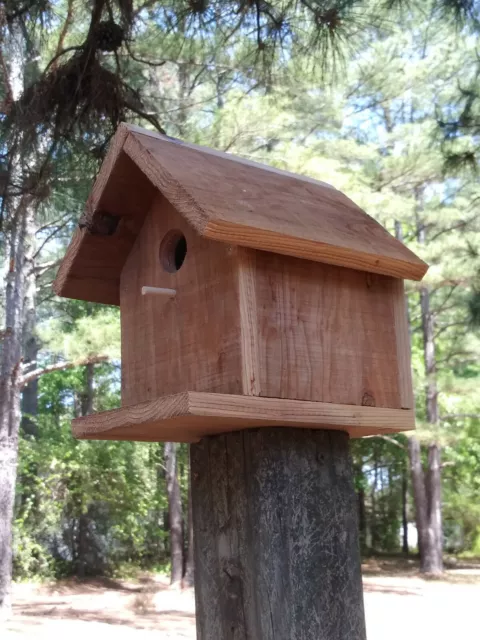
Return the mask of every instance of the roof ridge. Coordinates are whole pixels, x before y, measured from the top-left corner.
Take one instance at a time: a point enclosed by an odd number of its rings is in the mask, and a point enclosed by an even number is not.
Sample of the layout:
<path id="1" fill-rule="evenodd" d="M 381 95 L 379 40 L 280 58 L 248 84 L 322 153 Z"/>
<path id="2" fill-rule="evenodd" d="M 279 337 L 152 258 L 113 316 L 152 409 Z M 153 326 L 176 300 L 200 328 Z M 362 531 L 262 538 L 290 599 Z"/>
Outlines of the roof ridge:
<path id="1" fill-rule="evenodd" d="M 338 189 L 329 183 L 302 174 L 298 174 L 293 172 L 255 161 L 239 156 L 200 145 L 196 145 L 177 138 L 142 128 L 136 125 L 123 123 L 119 126 L 125 127 L 128 131 L 137 135 L 142 135 L 188 148 L 192 150 L 211 155 L 237 163 L 282 175 L 282 176 L 289 177 L 316 185 L 331 189 L 338 192 Z"/>

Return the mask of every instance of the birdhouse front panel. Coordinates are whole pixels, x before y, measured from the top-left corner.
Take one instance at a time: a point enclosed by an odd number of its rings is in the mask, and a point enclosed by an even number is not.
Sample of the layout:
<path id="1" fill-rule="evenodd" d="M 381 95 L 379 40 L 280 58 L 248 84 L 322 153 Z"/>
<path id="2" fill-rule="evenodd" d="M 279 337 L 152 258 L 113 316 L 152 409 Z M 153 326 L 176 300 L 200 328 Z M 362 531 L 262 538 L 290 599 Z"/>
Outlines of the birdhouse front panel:
<path id="1" fill-rule="evenodd" d="M 410 350 L 403 279 L 421 280 L 428 266 L 336 188 L 324 183 L 126 125 L 118 130 L 56 279 L 55 288 L 59 295 L 109 304 L 120 304 L 122 332 L 122 408 L 74 421 L 74 434 L 83 438 L 195 441 L 205 435 L 240 429 L 273 425 L 345 430 L 354 437 L 414 429 L 414 407 L 410 366 Z"/>
<path id="2" fill-rule="evenodd" d="M 166 199 L 160 195 L 154 201 L 121 273 L 120 296 L 122 343 L 122 405 L 129 405 L 184 391 L 205 391 L 235 394 L 242 394 L 240 327 L 236 281 L 236 248 L 201 238 Z M 152 294 L 142 295 L 142 287 L 167 288 L 177 292 L 174 297 Z"/>

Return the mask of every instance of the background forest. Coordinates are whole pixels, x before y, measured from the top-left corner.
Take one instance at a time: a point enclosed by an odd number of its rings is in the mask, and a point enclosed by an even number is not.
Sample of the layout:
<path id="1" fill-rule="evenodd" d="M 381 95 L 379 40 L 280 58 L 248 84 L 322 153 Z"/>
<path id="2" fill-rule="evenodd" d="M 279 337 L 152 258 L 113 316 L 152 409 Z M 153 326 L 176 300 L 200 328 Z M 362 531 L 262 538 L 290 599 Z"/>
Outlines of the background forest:
<path id="1" fill-rule="evenodd" d="M 420 552 L 424 572 L 442 571 L 442 552 L 480 555 L 480 195 L 477 151 L 480 114 L 477 96 L 480 68 L 475 3 L 330 2 L 298 7 L 285 3 L 175 2 L 82 2 L 78 0 L 0 2 L 1 145 L 0 176 L 2 224 L 0 252 L 5 283 L 2 293 L 2 369 L 0 443 L 0 552 L 7 555 L 9 508 L 14 510 L 13 569 L 15 578 L 108 574 L 137 567 L 170 569 L 174 581 L 192 575 L 188 480 L 188 451 L 185 445 L 74 441 L 69 430 L 72 417 L 119 406 L 119 310 L 55 297 L 51 285 L 117 121 L 124 119 L 185 139 L 326 181 L 343 191 L 431 265 L 423 283 L 407 283 L 418 427 L 416 434 L 367 438 L 352 443 L 363 553 Z M 15 467 L 16 423 L 19 427 L 17 480 L 14 504 L 7 491 Z M 8 566 L 0 562 L 0 574 L 5 600 Z"/>

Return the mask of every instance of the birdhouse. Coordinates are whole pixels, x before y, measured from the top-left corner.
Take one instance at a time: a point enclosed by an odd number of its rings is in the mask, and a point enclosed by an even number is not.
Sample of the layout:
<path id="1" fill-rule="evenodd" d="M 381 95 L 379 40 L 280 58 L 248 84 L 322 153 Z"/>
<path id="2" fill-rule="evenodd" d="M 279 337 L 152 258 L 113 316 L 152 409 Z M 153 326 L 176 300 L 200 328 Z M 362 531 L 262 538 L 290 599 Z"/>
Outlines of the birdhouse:
<path id="1" fill-rule="evenodd" d="M 57 277 L 54 289 L 60 296 L 120 306 L 122 353 L 122 408 L 74 420 L 73 433 L 81 438 L 193 442 L 206 435 L 259 426 L 289 426 L 346 430 L 352 437 L 414 429 L 414 411 L 403 279 L 421 280 L 428 266 L 336 188 L 325 183 L 123 124 L 114 138 Z"/>

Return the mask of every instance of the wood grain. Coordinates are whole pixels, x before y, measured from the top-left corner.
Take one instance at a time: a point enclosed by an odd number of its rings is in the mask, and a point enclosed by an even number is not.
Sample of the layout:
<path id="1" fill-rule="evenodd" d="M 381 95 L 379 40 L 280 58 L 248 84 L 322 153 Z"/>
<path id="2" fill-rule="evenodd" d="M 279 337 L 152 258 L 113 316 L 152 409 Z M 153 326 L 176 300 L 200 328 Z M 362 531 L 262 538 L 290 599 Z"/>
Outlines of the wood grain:
<path id="1" fill-rule="evenodd" d="M 255 283 L 256 279 L 256 251 L 239 247 L 237 251 L 237 260 L 239 299 L 239 314 L 241 334 L 242 360 L 242 390 L 244 395 L 260 395 L 260 383 L 259 379 L 260 363 L 258 349 L 258 320 L 257 316 Z"/>
<path id="2" fill-rule="evenodd" d="M 413 388 L 411 365 L 411 344 L 407 311 L 407 302 L 405 294 L 403 281 L 399 280 L 394 280 L 393 303 L 395 330 L 397 353 L 397 358 L 399 370 L 399 382 L 400 404 L 401 408 L 406 409 L 415 409 L 415 402 Z"/>
<path id="3" fill-rule="evenodd" d="M 206 438 L 191 447 L 192 493 L 194 532 L 197 640 L 366 640 L 358 537 L 357 508 L 346 434 L 340 432 L 267 428 Z"/>
<path id="4" fill-rule="evenodd" d="M 100 172 L 86 206 L 81 228 L 77 228 L 59 269 L 54 285 L 55 292 L 60 296 L 119 306 L 120 300 L 119 292 L 121 271 L 150 208 L 156 191 L 152 184 L 134 163 L 118 146 L 117 137 Z M 90 231 L 97 216 L 105 214 L 117 216 L 119 221 L 116 231 L 111 235 L 98 235 Z"/>
<path id="5" fill-rule="evenodd" d="M 89 260 L 95 261 L 97 254 L 101 256 L 101 265 L 104 266 L 105 256 L 103 252 L 98 252 L 98 247 L 90 247 L 90 242 L 89 234 L 86 228 L 82 229 L 77 228 L 58 271 L 53 287 L 58 296 L 86 299 L 82 297 L 94 285 L 91 292 L 92 297 L 87 299 L 96 302 L 103 302 L 107 304 L 118 304 L 118 286 L 119 276 L 118 269 L 111 270 L 109 261 L 105 261 L 110 277 L 103 275 L 101 269 L 96 268 L 98 282 L 92 283 L 91 274 L 83 272 L 89 267 Z M 85 207 L 85 213 L 90 220 L 97 209 L 102 196 L 112 175 L 114 168 L 122 152 L 124 142 L 129 133 L 127 127 L 121 127 L 113 138 L 92 190 Z M 84 277 L 88 284 L 83 283 Z"/>
<path id="6" fill-rule="evenodd" d="M 235 251 L 226 245 L 203 240 L 162 196 L 157 196 L 124 267 L 121 278 L 122 376 L 122 405 L 129 405 L 188 390 L 233 393 L 242 393 L 241 343 Z M 162 240 L 172 229 L 184 233 L 187 245 L 186 259 L 179 271 L 170 274 L 162 266 L 159 253 Z M 143 285 L 176 290 L 176 297 L 170 300 L 160 296 L 141 296 Z"/>
<path id="7" fill-rule="evenodd" d="M 428 266 L 343 194 L 324 183 L 207 149 L 201 148 L 125 125 L 119 128 L 88 200 L 83 220 L 91 222 L 105 213 L 119 217 L 120 223 L 116 232 L 99 240 L 91 233 L 76 234 L 58 273 L 54 290 L 60 295 L 117 305 L 120 297 L 114 292 L 119 283 L 120 273 L 156 192 L 162 193 L 200 235 L 232 245 L 237 245 L 402 278 L 421 279 Z M 100 266 L 93 282 L 88 270 L 91 257 Z"/>
<path id="8" fill-rule="evenodd" d="M 202 231 L 202 235 L 212 239 L 284 255 L 298 257 L 306 260 L 351 268 L 374 273 L 389 275 L 395 277 L 421 281 L 427 270 L 426 266 L 398 259 L 392 259 L 387 256 L 369 253 L 320 241 L 315 236 L 321 237 L 321 233 L 312 233 L 311 237 L 298 237 L 293 235 L 293 230 L 288 234 L 272 228 L 282 228 L 272 220 L 271 229 L 255 227 L 254 221 L 249 225 L 220 220 L 209 221 Z M 376 240 L 377 246 L 381 246 L 381 241 Z"/>
<path id="9" fill-rule="evenodd" d="M 395 333 L 394 304 L 396 300 L 397 282 L 394 278 L 309 262 L 294 258 L 285 258 L 265 252 L 256 252 L 256 303 L 258 323 L 259 381 L 260 395 L 265 396 L 359 405 L 366 404 L 380 407 L 401 408 L 400 384 Z"/>
<path id="10" fill-rule="evenodd" d="M 320 183 L 305 181 L 295 176 L 236 161 L 234 156 L 218 156 L 168 138 L 155 137 L 132 131 L 126 140 L 124 149 L 162 192 L 198 231 L 206 237 L 230 243 L 398 277 L 420 279 L 426 271 L 427 265 L 343 194 Z"/>
<path id="11" fill-rule="evenodd" d="M 354 406 L 305 401 L 222 394 L 217 393 L 185 392 L 171 396 L 161 397 L 151 401 L 75 419 L 72 424 L 74 436 L 86 439 L 136 440 L 159 441 L 195 442 L 204 436 L 238 430 L 275 425 L 307 428 L 345 430 L 352 438 L 415 429 L 415 413 L 410 410 L 385 409 L 365 406 Z"/>
<path id="12" fill-rule="evenodd" d="M 267 165 L 225 152 L 220 151 L 212 148 L 190 143 L 180 139 L 164 135 L 154 131 L 145 129 L 133 124 L 122 123 L 120 127 L 125 128 L 131 132 L 147 136 L 157 140 L 170 142 L 194 150 L 231 161 L 232 160 L 238 163 L 251 167 L 269 171 L 284 177 L 291 177 L 304 182 L 316 185 L 320 185 L 326 188 L 335 189 L 335 187 L 323 181 L 314 179 L 308 176 L 298 174 Z"/>
<path id="13" fill-rule="evenodd" d="M 77 228 L 58 272 L 53 288 L 58 296 L 112 305 L 119 305 L 120 301 L 119 296 L 120 273 L 125 255 L 127 255 L 134 241 L 134 236 L 126 229 L 118 229 L 115 240 L 112 244 L 111 237 L 97 236 L 90 234 L 86 228 L 81 229 Z"/>

